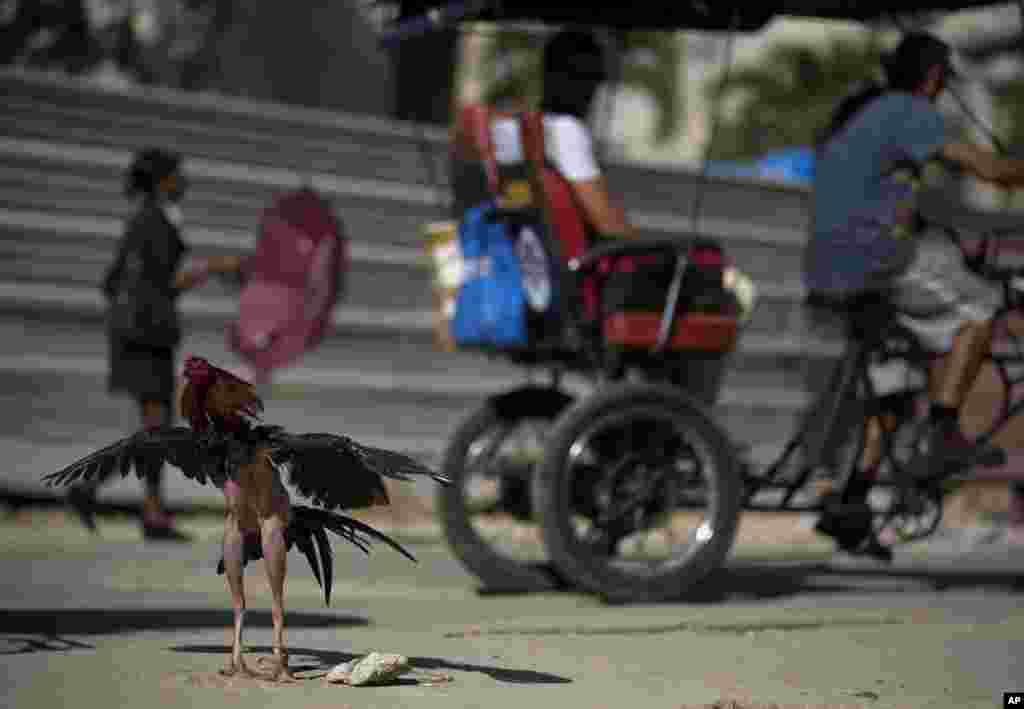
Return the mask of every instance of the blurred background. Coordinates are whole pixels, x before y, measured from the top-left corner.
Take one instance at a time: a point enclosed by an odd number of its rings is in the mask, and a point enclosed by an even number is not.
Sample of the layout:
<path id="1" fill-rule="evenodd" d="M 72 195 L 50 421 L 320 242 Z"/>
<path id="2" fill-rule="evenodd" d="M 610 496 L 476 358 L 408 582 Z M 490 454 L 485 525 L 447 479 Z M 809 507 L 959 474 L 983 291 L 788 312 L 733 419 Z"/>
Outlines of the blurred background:
<path id="1" fill-rule="evenodd" d="M 191 185 L 183 232 L 198 253 L 245 254 L 255 242 L 260 215 L 276 195 L 307 182 L 330 200 L 351 239 L 352 267 L 346 295 L 324 344 L 276 380 L 270 410 L 276 420 L 293 428 L 338 430 L 436 461 L 452 428 L 485 396 L 522 380 L 510 365 L 434 347 L 431 278 L 421 245 L 423 225 L 447 215 L 447 127 L 453 102 L 536 94 L 541 29 L 526 27 L 500 32 L 483 22 L 413 40 L 392 51 L 379 48 L 374 31 L 384 16 L 419 12 L 419 4 L 235 0 L 1 0 L 0 13 L 0 90 L 4 93 L 0 145 L 0 333 L 0 393 L 6 405 L 0 435 L 12 459 L 2 483 L 22 495 L 39 494 L 37 476 L 130 430 L 136 421 L 131 405 L 106 395 L 103 303 L 97 287 L 132 207 L 121 195 L 121 176 L 135 150 L 153 143 L 182 151 Z M 807 186 L 813 167 L 807 147 L 827 112 L 854 81 L 869 78 L 873 59 L 897 37 L 893 27 L 781 19 L 736 40 L 734 62 L 727 73 L 726 38 L 721 34 L 633 32 L 607 37 L 618 50 L 618 70 L 592 117 L 614 190 L 623 196 L 634 223 L 648 236 L 685 235 L 703 158 L 710 156 L 708 184 L 697 228 L 722 240 L 731 258 L 759 283 L 761 303 L 730 365 L 719 410 L 736 439 L 769 448 L 788 433 L 803 400 L 797 367 L 802 357 L 831 357 L 837 343 L 806 343 L 800 313 L 800 251 L 805 236 Z M 969 106 L 1015 151 L 1024 146 L 1024 69 L 1019 8 L 1011 2 L 993 9 L 909 18 L 908 24 L 933 30 L 957 48 Z M 238 308 L 230 287 L 215 285 L 183 300 L 188 351 L 231 363 L 223 328 Z M 966 223 L 1019 219 L 1020 198 L 942 178 L 932 190 L 935 204 Z M 217 493 L 171 481 L 169 500 L 217 504 Z M 126 480 L 104 495 L 133 497 L 138 485 Z M 722 108 L 719 135 L 708 146 L 714 105 Z M 965 132 L 978 132 L 951 105 L 946 107 Z"/>
<path id="2" fill-rule="evenodd" d="M 64 73 L 107 86 L 155 86 L 207 92 L 443 125 L 448 121 L 452 100 L 494 99 L 520 93 L 536 98 L 539 87 L 539 52 L 544 28 L 523 26 L 501 29 L 487 23 L 465 23 L 461 28 L 413 38 L 396 49 L 385 50 L 376 43 L 374 32 L 386 18 L 417 15 L 426 5 L 421 2 L 301 2 L 282 7 L 238 0 L 4 0 L 0 5 L 0 60 L 4 65 Z M 623 32 L 611 38 L 618 64 L 615 79 L 606 86 L 599 118 L 608 151 L 618 160 L 695 167 L 702 161 L 708 141 L 711 107 L 721 102 L 723 118 L 711 157 L 723 163 L 718 169 L 748 176 L 762 157 L 793 154 L 793 166 L 830 109 L 851 84 L 869 77 L 880 52 L 895 42 L 899 31 L 893 25 L 779 18 L 757 32 L 738 35 L 733 52 L 734 62 L 728 70 L 722 34 L 711 32 Z M 1024 74 L 1020 54 L 1020 22 L 1016 3 L 976 10 L 904 18 L 904 24 L 933 31 L 954 45 L 972 109 L 1013 146 L 1024 134 Z M 772 175 L 800 182 L 806 171 L 780 169 Z"/>

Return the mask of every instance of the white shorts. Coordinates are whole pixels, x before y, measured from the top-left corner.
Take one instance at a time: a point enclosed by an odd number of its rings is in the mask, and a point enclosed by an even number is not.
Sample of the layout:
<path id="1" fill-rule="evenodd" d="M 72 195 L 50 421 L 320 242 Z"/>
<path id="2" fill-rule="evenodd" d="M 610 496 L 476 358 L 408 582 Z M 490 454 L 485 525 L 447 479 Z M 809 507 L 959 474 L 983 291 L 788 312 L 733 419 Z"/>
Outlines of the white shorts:
<path id="1" fill-rule="evenodd" d="M 990 320 L 1002 304 L 1002 296 L 998 286 L 973 274 L 964 266 L 960 249 L 949 242 L 928 242 L 921 243 L 917 254 L 907 270 L 889 283 L 886 298 L 895 312 L 899 323 L 913 333 L 923 347 L 937 354 L 950 352 L 956 336 L 965 324 Z M 872 365 L 871 375 L 877 394 L 888 394 L 915 386 L 924 386 L 921 382 L 910 383 L 908 379 L 913 373 L 905 363 L 895 361 L 882 365 Z M 804 315 L 811 330 L 829 340 L 844 338 L 843 319 L 832 309 L 809 306 L 804 308 Z M 809 361 L 803 366 L 806 391 L 814 395 L 820 394 L 827 385 L 833 362 L 824 367 Z"/>
<path id="2" fill-rule="evenodd" d="M 908 269 L 893 281 L 889 299 L 898 314 L 898 321 L 917 336 L 924 347 L 938 353 L 951 351 L 956 334 L 966 323 L 989 321 L 996 313 L 1003 299 L 998 286 L 979 277 L 966 269 L 959 247 L 947 242 L 924 242 Z"/>

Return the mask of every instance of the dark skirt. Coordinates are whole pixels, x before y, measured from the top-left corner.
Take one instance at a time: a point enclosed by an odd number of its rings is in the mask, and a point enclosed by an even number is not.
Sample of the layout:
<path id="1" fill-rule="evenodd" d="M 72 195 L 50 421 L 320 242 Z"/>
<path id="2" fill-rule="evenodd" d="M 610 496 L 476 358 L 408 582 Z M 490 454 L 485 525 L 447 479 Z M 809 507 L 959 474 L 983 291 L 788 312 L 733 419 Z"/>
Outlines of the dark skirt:
<path id="1" fill-rule="evenodd" d="M 108 386 L 110 392 L 126 394 L 138 401 L 154 401 L 173 403 L 175 392 L 175 351 L 171 348 L 158 348 L 148 347 L 111 338 L 109 342 L 110 352 L 110 364 Z"/>

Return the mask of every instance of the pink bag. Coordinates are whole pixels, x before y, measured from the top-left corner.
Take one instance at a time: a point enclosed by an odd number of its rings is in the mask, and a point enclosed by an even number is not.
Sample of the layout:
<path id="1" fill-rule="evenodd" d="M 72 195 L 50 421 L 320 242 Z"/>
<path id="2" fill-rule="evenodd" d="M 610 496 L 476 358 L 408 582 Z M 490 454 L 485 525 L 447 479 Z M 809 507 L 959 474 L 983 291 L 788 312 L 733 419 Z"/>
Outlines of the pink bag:
<path id="1" fill-rule="evenodd" d="M 228 329 L 228 346 L 251 367 L 255 379 L 266 379 L 272 370 L 291 364 L 321 341 L 329 328 L 334 307 L 340 299 L 349 263 L 348 245 L 340 222 L 334 215 L 329 204 L 311 189 L 305 188 L 281 196 L 263 213 L 260 234 L 255 253 L 246 263 L 244 284 L 240 296 L 239 317 Z"/>

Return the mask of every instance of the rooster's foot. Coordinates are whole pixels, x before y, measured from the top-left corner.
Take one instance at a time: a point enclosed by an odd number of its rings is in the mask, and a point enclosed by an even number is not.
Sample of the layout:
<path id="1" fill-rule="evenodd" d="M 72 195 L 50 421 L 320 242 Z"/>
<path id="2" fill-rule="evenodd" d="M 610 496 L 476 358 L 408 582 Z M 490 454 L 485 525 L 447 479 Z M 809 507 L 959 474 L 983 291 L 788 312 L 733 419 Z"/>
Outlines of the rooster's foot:
<path id="1" fill-rule="evenodd" d="M 265 678 L 277 682 L 293 682 L 297 680 L 289 668 L 288 652 L 275 650 L 273 658 L 261 658 L 260 664 L 269 666 L 269 670 Z"/>
<path id="2" fill-rule="evenodd" d="M 239 677 L 247 679 L 254 679 L 258 676 L 249 669 L 241 658 L 233 659 L 225 667 L 220 670 L 220 675 L 227 677 Z"/>

